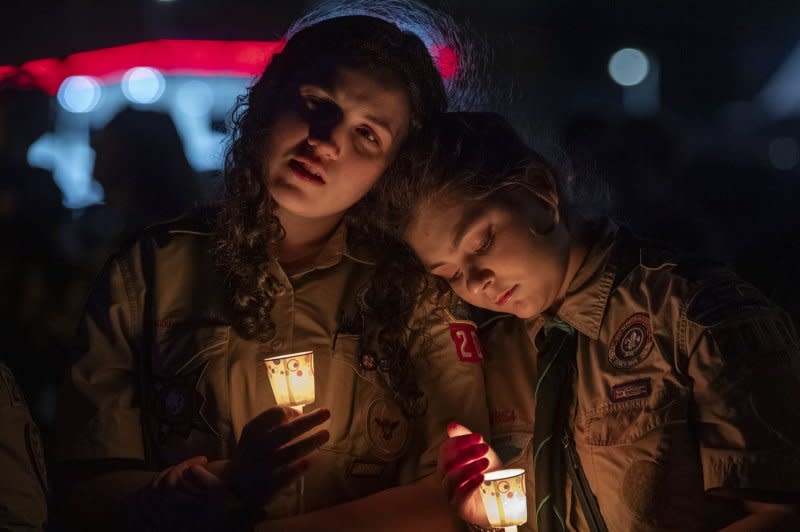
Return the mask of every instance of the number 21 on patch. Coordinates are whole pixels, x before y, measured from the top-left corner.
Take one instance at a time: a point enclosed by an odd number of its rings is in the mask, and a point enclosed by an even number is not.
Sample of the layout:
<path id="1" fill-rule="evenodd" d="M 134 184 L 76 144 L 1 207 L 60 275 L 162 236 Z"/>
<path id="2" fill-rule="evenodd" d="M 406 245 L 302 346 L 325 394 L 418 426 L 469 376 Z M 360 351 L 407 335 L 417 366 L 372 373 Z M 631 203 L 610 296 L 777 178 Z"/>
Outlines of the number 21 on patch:
<path id="1" fill-rule="evenodd" d="M 450 324 L 450 333 L 456 347 L 457 353 L 460 361 L 470 363 L 481 363 L 483 359 L 483 355 L 477 334 L 477 330 L 475 324 L 471 322 L 456 322 Z"/>

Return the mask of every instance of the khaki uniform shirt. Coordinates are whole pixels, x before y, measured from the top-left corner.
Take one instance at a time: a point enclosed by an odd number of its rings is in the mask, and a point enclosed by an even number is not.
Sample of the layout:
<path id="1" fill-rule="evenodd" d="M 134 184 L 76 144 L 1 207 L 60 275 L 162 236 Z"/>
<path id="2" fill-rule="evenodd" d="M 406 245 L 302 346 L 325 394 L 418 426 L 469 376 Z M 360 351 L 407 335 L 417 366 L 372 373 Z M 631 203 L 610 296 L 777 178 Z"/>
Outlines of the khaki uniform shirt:
<path id="1" fill-rule="evenodd" d="M 798 342 L 788 318 L 752 287 L 722 268 L 677 263 L 661 252 L 661 258 L 631 243 L 626 253 L 614 227 L 606 227 L 574 279 L 558 316 L 578 332 L 572 417 L 569 424 L 584 472 L 609 531 L 713 530 L 740 517 L 735 502 L 707 494 L 711 489 L 728 488 L 800 494 L 800 382 L 797 377 Z M 526 322 L 508 317 L 496 319 L 480 329 L 488 359 L 485 366 L 493 439 L 502 456 L 527 469 L 529 508 L 528 530 L 533 530 L 537 511 L 532 507 L 534 450 L 530 444 L 534 421 L 534 391 L 540 373 L 533 339 L 538 335 L 546 318 L 540 316 Z M 581 509 L 567 481 L 565 528 L 586 531 Z"/>
<path id="2" fill-rule="evenodd" d="M 47 506 L 46 499 L 47 485 L 44 455 L 40 434 L 31 417 L 30 412 L 19 388 L 11 372 L 4 364 L 0 363 L 0 530 L 43 530 L 47 522 Z"/>
<path id="3" fill-rule="evenodd" d="M 82 345 L 69 371 L 57 418 L 57 460 L 64 462 L 129 459 L 146 462 L 151 469 L 161 469 L 195 455 L 207 455 L 210 461 L 230 457 L 247 422 L 276 403 L 262 361 L 267 356 L 314 350 L 316 401 L 304 408 L 329 407 L 332 414 L 325 426 L 331 435 L 305 474 L 304 504 L 306 512 L 362 497 L 433 473 L 447 423 L 457 414 L 467 422 L 488 429 L 482 369 L 479 359 L 463 361 L 448 323 L 444 320 L 430 330 L 432 344 L 424 360 L 415 360 L 417 379 L 427 401 L 427 411 L 420 418 L 405 415 L 383 383 L 374 355 L 359 348 L 361 328 L 358 297 L 374 269 L 368 257 L 348 250 L 344 225 L 334 234 L 311 266 L 288 276 L 276 262 L 271 267 L 281 284 L 272 314 L 277 334 L 267 346 L 241 338 L 231 326 L 211 252 L 215 236 L 205 229 L 179 223 L 151 229 L 145 237 L 110 261 L 92 293 L 82 327 Z M 269 517 L 293 515 L 298 506 L 294 485 L 275 498 L 266 509 Z"/>

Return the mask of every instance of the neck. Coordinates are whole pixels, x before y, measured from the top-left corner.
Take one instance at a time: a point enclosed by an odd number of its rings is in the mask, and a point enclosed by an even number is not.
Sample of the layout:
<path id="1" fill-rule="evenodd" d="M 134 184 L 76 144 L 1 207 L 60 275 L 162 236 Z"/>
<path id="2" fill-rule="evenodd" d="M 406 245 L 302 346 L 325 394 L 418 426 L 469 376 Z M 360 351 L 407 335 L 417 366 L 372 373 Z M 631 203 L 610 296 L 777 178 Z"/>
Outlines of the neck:
<path id="1" fill-rule="evenodd" d="M 278 207 L 276 214 L 285 232 L 285 237 L 278 243 L 278 260 L 282 265 L 300 262 L 310 259 L 317 255 L 342 219 L 342 215 L 338 214 L 322 218 L 307 218 L 290 213 Z"/>
<path id="2" fill-rule="evenodd" d="M 553 314 L 557 313 L 560 307 L 563 303 L 571 284 L 584 261 L 589 251 L 589 245 L 586 238 L 586 228 L 585 221 L 578 215 L 572 214 L 567 225 L 567 229 L 570 236 L 566 274 L 554 304 L 549 310 Z"/>

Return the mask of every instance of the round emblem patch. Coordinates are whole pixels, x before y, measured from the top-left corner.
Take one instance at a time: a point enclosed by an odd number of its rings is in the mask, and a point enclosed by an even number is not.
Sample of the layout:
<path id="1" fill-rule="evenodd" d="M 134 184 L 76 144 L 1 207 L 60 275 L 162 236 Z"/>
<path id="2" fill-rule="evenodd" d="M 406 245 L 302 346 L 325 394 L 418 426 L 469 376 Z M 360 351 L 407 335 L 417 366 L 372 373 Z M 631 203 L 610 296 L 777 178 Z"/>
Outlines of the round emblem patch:
<path id="1" fill-rule="evenodd" d="M 399 456 L 404 449 L 408 436 L 409 427 L 407 419 L 399 406 L 393 402 L 383 399 L 378 399 L 369 406 L 367 418 L 367 434 L 372 446 L 373 451 L 379 458 L 390 459 Z"/>
<path id="2" fill-rule="evenodd" d="M 183 411 L 186 405 L 186 399 L 183 390 L 177 389 L 170 389 L 167 393 L 164 399 L 164 404 L 165 412 L 170 416 L 179 416 Z"/>
<path id="3" fill-rule="evenodd" d="M 609 348 L 608 359 L 611 365 L 619 369 L 627 369 L 635 366 L 647 358 L 652 349 L 653 337 L 648 315 L 644 313 L 637 313 L 628 318 L 614 335 Z"/>

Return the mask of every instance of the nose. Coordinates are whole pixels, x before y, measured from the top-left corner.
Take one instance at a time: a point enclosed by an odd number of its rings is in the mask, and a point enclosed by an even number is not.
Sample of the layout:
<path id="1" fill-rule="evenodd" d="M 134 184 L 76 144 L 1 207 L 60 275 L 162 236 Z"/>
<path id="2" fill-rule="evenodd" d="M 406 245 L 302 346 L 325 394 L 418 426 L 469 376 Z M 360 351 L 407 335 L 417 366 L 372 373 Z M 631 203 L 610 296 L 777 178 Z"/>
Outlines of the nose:
<path id="1" fill-rule="evenodd" d="M 324 135 L 310 129 L 306 142 L 313 150 L 316 156 L 322 159 L 333 160 L 337 159 L 341 153 L 340 144 L 336 139 L 335 128 L 329 133 Z"/>
<path id="2" fill-rule="evenodd" d="M 340 110 L 331 106 L 319 110 L 310 116 L 308 121 L 309 131 L 307 141 L 308 145 L 314 149 L 316 155 L 325 159 L 337 159 L 341 153 L 342 140 L 344 132 L 345 126 L 344 118 Z"/>
<path id="3" fill-rule="evenodd" d="M 479 295 L 492 285 L 494 281 L 494 274 L 491 269 L 474 266 L 469 269 L 466 284 L 469 292 L 475 295 Z"/>

